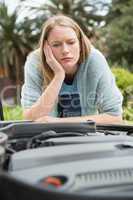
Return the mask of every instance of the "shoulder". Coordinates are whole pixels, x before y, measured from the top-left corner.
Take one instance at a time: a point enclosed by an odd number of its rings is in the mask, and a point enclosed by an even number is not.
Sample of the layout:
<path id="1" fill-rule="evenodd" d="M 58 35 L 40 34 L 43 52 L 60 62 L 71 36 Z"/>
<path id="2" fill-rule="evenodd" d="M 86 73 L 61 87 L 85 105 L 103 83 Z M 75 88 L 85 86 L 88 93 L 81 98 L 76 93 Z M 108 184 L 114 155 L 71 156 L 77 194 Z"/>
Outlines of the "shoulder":
<path id="1" fill-rule="evenodd" d="M 35 50 L 29 53 L 26 59 L 25 66 L 26 69 L 29 70 L 27 69 L 39 70 L 39 72 L 42 66 L 42 62 L 41 59 L 40 50 L 38 49 Z"/>
<path id="2" fill-rule="evenodd" d="M 91 75 L 91 73 L 95 74 L 96 77 L 96 73 L 100 78 L 100 74 L 101 76 L 103 72 L 106 73 L 108 73 L 110 70 L 110 68 L 104 55 L 99 50 L 92 46 L 91 49 L 91 51 L 84 64 L 85 65 L 85 69 L 86 67 L 89 74 L 90 73 Z"/>
<path id="3" fill-rule="evenodd" d="M 92 45 L 91 48 L 90 55 L 87 57 L 91 59 L 92 58 L 95 56 L 98 57 L 104 57 L 103 53 Z"/>
<path id="4" fill-rule="evenodd" d="M 42 73 L 42 63 L 40 54 L 40 50 L 38 49 L 35 50 L 30 53 L 29 54 L 27 57 L 24 68 L 25 70 L 25 74 L 30 74 L 37 77 L 37 76 L 41 78 L 42 74 L 41 71 Z"/>
<path id="5" fill-rule="evenodd" d="M 107 67 L 108 65 L 107 61 L 105 57 L 102 52 L 92 46 L 91 51 L 86 61 L 88 62 L 86 63 L 89 63 L 92 67 L 94 65 L 98 67 L 98 68 Z"/>
<path id="6" fill-rule="evenodd" d="M 40 50 L 38 49 L 35 50 L 29 53 L 27 57 L 26 62 L 33 63 L 34 63 L 37 64 L 35 63 L 40 64 L 38 63 L 42 64 L 41 59 Z"/>

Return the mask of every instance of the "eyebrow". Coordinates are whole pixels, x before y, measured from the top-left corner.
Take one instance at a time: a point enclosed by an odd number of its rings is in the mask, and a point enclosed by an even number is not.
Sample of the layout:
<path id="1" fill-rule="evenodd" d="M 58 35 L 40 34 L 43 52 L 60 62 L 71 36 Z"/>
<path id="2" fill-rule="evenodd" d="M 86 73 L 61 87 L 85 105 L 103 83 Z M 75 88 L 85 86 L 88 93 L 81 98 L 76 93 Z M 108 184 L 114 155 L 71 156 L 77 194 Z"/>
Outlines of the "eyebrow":
<path id="1" fill-rule="evenodd" d="M 51 41 L 51 43 L 61 43 L 63 41 L 56 40 L 55 41 Z M 67 39 L 67 41 L 77 40 L 75 39 L 77 38 L 71 38 Z"/>

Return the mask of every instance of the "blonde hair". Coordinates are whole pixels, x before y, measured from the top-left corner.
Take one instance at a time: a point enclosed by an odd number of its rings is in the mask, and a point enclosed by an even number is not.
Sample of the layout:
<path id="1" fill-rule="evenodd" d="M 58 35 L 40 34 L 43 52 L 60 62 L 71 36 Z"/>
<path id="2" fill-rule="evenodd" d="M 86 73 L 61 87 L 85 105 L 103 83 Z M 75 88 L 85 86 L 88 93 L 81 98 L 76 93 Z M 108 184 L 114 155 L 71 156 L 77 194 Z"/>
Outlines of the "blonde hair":
<path id="1" fill-rule="evenodd" d="M 67 16 L 63 15 L 57 15 L 50 18 L 44 23 L 42 32 L 41 37 L 39 42 L 39 46 L 41 55 L 42 63 L 42 70 L 44 78 L 45 76 L 44 80 L 45 84 L 44 82 L 45 87 L 47 87 L 49 83 L 50 83 L 54 76 L 54 74 L 52 70 L 49 66 L 46 61 L 46 58 L 44 52 L 44 46 L 45 42 L 48 38 L 50 32 L 54 27 L 58 25 L 59 26 L 69 27 L 73 29 L 75 32 L 79 41 L 80 47 L 80 55 L 79 59 L 78 64 L 80 64 L 84 62 L 88 56 L 90 52 L 91 45 L 89 40 L 77 23 L 74 20 Z"/>

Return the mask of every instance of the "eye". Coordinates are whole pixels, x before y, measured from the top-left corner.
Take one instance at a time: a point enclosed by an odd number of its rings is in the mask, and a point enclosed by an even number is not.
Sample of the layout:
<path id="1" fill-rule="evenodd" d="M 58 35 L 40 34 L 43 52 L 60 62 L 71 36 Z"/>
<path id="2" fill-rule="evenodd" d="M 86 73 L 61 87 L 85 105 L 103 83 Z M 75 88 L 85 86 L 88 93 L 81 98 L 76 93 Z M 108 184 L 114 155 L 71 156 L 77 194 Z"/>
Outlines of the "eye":
<path id="1" fill-rule="evenodd" d="M 56 43 L 51 45 L 53 47 L 59 47 L 60 45 L 60 43 Z"/>
<path id="2" fill-rule="evenodd" d="M 75 44 L 75 41 L 70 41 L 67 43 L 71 45 Z"/>

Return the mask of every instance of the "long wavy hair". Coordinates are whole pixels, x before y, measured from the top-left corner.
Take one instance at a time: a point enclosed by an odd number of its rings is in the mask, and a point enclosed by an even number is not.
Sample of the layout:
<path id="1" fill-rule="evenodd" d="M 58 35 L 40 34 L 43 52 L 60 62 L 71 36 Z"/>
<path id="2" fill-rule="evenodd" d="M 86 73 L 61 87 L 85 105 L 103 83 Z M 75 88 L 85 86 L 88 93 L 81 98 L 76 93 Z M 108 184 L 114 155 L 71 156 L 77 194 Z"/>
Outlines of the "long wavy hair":
<path id="1" fill-rule="evenodd" d="M 59 26 L 69 27 L 73 29 L 75 32 L 79 41 L 80 47 L 80 56 L 78 62 L 79 65 L 85 61 L 88 56 L 90 52 L 91 45 L 89 40 L 78 24 L 72 19 L 70 17 L 60 14 L 62 15 L 57 15 L 50 18 L 45 22 L 42 28 L 42 33 L 40 38 L 39 45 L 40 53 L 42 62 L 41 71 L 43 72 L 44 80 L 44 87 L 46 88 L 52 80 L 54 76 L 54 74 L 52 70 L 48 64 L 47 65 L 46 58 L 44 52 L 44 46 L 45 42 L 48 38 L 50 32 L 54 27 L 58 25 Z"/>

